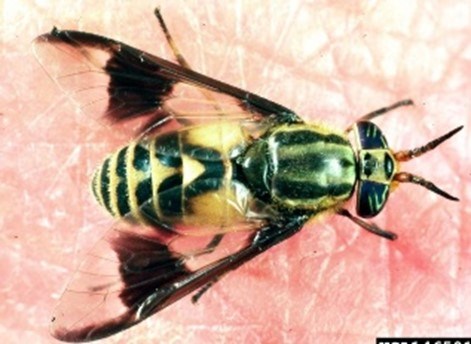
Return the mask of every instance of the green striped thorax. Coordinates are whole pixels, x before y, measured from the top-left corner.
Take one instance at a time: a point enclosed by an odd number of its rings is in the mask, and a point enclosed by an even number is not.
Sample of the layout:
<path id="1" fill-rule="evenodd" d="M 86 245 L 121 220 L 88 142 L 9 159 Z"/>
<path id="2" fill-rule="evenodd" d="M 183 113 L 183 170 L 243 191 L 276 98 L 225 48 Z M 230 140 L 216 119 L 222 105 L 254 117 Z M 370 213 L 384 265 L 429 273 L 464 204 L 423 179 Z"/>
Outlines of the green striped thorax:
<path id="1" fill-rule="evenodd" d="M 349 141 L 343 132 L 336 132 L 321 125 L 307 124 L 293 124 L 279 126 L 273 129 L 263 137 L 252 144 L 244 155 L 242 165 L 245 176 L 252 189 L 258 197 L 267 199 L 284 208 L 295 210 L 308 210 L 316 213 L 338 205 L 350 198 L 354 190 L 357 178 L 356 155 Z"/>
<path id="2" fill-rule="evenodd" d="M 269 199 L 285 208 L 307 210 L 317 213 L 330 208 L 339 206 L 353 195 L 357 182 L 357 214 L 363 217 L 373 217 L 381 211 L 387 200 L 392 180 L 396 171 L 395 160 L 380 129 L 371 122 L 362 121 L 355 124 L 354 129 L 357 145 L 355 150 L 343 132 L 337 132 L 320 125 L 296 124 L 279 126 L 268 133 L 262 138 L 252 144 L 245 154 L 242 166 L 248 182 L 259 197 Z"/>

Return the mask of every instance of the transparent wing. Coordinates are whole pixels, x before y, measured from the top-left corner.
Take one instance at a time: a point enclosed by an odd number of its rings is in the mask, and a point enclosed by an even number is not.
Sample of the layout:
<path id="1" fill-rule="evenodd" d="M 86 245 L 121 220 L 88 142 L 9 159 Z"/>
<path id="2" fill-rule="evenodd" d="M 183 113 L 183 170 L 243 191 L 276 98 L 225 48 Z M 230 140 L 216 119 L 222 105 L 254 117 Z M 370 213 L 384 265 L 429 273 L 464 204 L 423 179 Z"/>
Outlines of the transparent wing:
<path id="1" fill-rule="evenodd" d="M 181 298 L 241 265 L 262 252 L 296 233 L 307 220 L 303 217 L 297 217 L 286 223 L 272 223 L 254 228 L 250 231 L 226 233 L 217 247 L 211 247 L 214 237 L 196 237 L 182 236 L 157 227 L 134 226 L 126 222 L 122 222 L 106 234 L 88 254 L 65 291 L 56 309 L 52 320 L 51 331 L 56 338 L 67 341 L 85 341 L 99 339 L 113 334 L 136 324 Z"/>
<path id="2" fill-rule="evenodd" d="M 223 117 L 227 119 L 258 121 L 268 117 L 279 117 L 284 119 L 301 121 L 291 110 L 259 96 L 221 82 L 127 45 L 99 35 L 75 31 L 62 31 L 54 28 L 51 33 L 40 36 L 34 41 L 34 51 L 41 64 L 51 76 L 77 104 L 87 116 L 102 115 L 113 121 L 118 121 L 138 117 L 147 117 L 149 122 L 144 128 L 155 127 L 174 119 L 181 123 L 191 123 Z"/>

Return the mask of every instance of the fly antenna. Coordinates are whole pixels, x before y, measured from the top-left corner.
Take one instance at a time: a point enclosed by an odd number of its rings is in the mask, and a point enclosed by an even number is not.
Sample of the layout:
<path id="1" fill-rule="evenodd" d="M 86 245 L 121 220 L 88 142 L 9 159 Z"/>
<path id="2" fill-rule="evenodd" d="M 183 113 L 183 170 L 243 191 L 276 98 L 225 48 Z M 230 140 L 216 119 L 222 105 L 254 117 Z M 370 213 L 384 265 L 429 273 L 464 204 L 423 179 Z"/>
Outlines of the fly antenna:
<path id="1" fill-rule="evenodd" d="M 427 152 L 434 149 L 443 142 L 450 138 L 458 132 L 463 129 L 463 126 L 459 126 L 442 136 L 429 142 L 429 143 L 417 148 L 409 150 L 401 151 L 394 153 L 394 156 L 397 161 L 401 161 L 403 162 L 418 157 Z M 435 185 L 431 182 L 419 176 L 417 176 L 407 172 L 399 172 L 394 175 L 394 180 L 401 183 L 413 183 L 422 186 L 431 191 L 447 199 L 454 201 L 459 201 L 458 198 L 453 196 L 442 190 Z"/>
<path id="2" fill-rule="evenodd" d="M 395 174 L 394 180 L 401 183 L 412 183 L 417 184 L 424 187 L 429 190 L 447 199 L 454 201 L 459 201 L 458 198 L 451 195 L 439 188 L 434 184 L 432 182 L 428 181 L 421 177 L 412 174 L 407 172 L 400 172 Z"/>
<path id="3" fill-rule="evenodd" d="M 414 148 L 415 149 L 401 151 L 394 153 L 395 160 L 403 162 L 407 161 L 420 156 L 429 151 L 435 148 L 443 142 L 450 138 L 458 132 L 463 129 L 463 126 L 459 126 L 446 134 L 438 138 L 433 140 L 426 144 L 420 147 Z"/>

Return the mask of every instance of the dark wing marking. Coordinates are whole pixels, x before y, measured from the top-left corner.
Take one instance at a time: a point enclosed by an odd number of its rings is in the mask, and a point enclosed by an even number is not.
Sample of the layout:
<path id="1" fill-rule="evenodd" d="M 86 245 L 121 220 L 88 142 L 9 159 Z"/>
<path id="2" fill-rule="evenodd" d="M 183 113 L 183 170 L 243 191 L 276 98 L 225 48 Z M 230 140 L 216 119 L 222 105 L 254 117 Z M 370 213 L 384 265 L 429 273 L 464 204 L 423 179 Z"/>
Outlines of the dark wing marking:
<path id="1" fill-rule="evenodd" d="M 300 118 L 287 108 L 264 98 L 224 83 L 114 40 L 98 35 L 76 31 L 62 31 L 55 28 L 50 33 L 39 36 L 34 43 L 34 50 L 39 61 L 70 97 L 76 101 L 86 114 L 95 113 L 104 114 L 108 118 L 115 121 L 141 116 L 151 116 L 151 123 L 164 123 L 173 117 L 179 120 L 194 120 L 224 116 L 230 118 L 260 120 L 269 116 L 278 122 L 301 122 Z"/>
<path id="2" fill-rule="evenodd" d="M 51 325 L 51 332 L 56 338 L 66 341 L 89 341 L 106 337 L 136 324 L 169 305 L 228 272 L 235 269 L 254 257 L 298 232 L 306 221 L 307 217 L 296 217 L 284 223 L 273 223 L 249 232 L 235 232 L 226 234 L 218 247 L 211 252 L 206 251 L 211 238 L 186 237 L 157 228 L 145 227 L 135 227 L 124 223 L 110 231 L 87 256 L 64 293 L 56 310 Z"/>

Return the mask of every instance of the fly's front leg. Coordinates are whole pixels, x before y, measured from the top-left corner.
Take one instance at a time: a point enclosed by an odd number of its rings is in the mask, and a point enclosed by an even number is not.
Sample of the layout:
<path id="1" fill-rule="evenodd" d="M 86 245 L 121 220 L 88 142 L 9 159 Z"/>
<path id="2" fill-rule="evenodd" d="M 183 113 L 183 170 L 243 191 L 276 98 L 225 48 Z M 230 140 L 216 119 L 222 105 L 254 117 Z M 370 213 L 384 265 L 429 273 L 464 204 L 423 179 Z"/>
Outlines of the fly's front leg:
<path id="1" fill-rule="evenodd" d="M 381 108 L 369 113 L 364 115 L 357 120 L 354 124 L 350 125 L 346 130 L 347 133 L 351 131 L 355 123 L 356 123 L 363 121 L 368 121 L 375 118 L 385 114 L 397 108 L 406 106 L 410 106 L 414 105 L 413 101 L 410 99 L 406 99 L 401 101 L 400 101 L 393 104 L 389 106 Z"/>
<path id="2" fill-rule="evenodd" d="M 383 229 L 379 227 L 375 224 L 366 222 L 357 217 L 353 216 L 348 210 L 344 209 L 339 209 L 336 214 L 343 216 L 347 218 L 362 228 L 366 230 L 371 233 L 375 234 L 381 237 L 385 238 L 389 240 L 396 240 L 398 236 L 394 233 Z"/>

